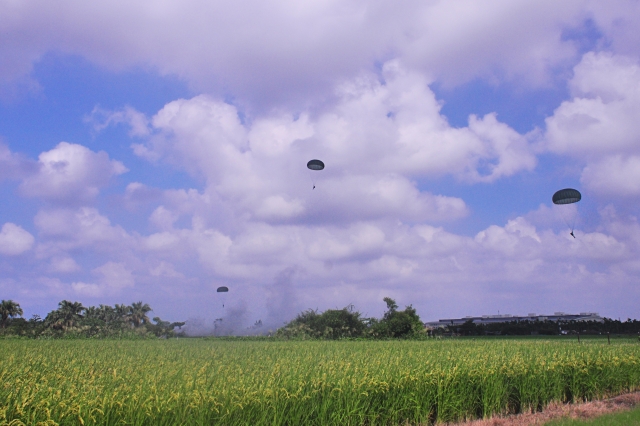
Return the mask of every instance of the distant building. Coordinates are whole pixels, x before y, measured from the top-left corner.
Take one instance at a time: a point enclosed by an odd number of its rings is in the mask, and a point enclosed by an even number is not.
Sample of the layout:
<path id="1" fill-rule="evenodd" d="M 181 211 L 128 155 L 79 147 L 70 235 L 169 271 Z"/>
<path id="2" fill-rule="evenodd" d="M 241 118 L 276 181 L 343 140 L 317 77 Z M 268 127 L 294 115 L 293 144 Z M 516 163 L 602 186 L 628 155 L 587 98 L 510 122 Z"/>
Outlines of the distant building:
<path id="1" fill-rule="evenodd" d="M 424 323 L 426 328 L 435 328 L 456 325 L 461 325 L 470 320 L 476 324 L 483 324 L 502 323 L 516 321 L 552 321 L 556 322 L 561 321 L 591 321 L 604 322 L 603 318 L 597 313 L 589 312 L 582 312 L 578 314 L 569 314 L 562 312 L 556 312 L 552 315 L 538 315 L 534 313 L 530 313 L 526 316 L 514 316 L 510 314 L 498 315 L 469 316 L 462 318 L 441 319 L 437 321 L 429 322 Z"/>

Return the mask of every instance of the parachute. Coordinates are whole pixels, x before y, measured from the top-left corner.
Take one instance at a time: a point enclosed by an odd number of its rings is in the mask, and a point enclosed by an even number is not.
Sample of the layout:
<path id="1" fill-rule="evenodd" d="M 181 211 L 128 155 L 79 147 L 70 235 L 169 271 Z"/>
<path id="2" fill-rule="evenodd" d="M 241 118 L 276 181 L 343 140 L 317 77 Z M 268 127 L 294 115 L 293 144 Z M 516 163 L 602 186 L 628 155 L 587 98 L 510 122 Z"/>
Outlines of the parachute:
<path id="1" fill-rule="evenodd" d="M 323 170 L 325 166 L 323 162 L 319 160 L 315 159 L 312 160 L 311 160 L 307 163 L 307 167 L 311 170 Z"/>
<path id="2" fill-rule="evenodd" d="M 323 170 L 325 166 L 323 162 L 321 160 L 315 159 L 311 159 L 307 164 L 307 168 L 310 170 L 314 171 L 318 171 Z M 315 182 L 313 178 L 312 177 L 313 188 L 311 189 L 315 189 Z"/>
<path id="3" fill-rule="evenodd" d="M 553 195 L 552 199 L 553 203 L 557 205 L 570 204 L 575 203 L 581 200 L 581 193 L 577 190 L 571 188 L 567 188 L 558 191 Z"/>
<path id="4" fill-rule="evenodd" d="M 226 301 L 226 292 L 227 294 L 229 290 L 227 286 L 222 286 L 217 288 L 217 293 L 223 293 L 223 295 L 221 295 L 222 306 L 224 309 L 224 305 Z"/>
<path id="5" fill-rule="evenodd" d="M 562 206 L 563 205 L 573 204 L 579 202 L 582 198 L 581 194 L 578 190 L 570 188 L 565 188 L 554 193 L 552 198 L 552 202 L 556 205 Z M 570 235 L 575 238 L 574 232 L 576 217 L 577 219 L 577 207 L 572 213 L 563 207 L 561 212 L 563 219 L 567 225 L 571 230 Z M 570 214 L 571 218 L 567 219 L 567 214 Z"/>

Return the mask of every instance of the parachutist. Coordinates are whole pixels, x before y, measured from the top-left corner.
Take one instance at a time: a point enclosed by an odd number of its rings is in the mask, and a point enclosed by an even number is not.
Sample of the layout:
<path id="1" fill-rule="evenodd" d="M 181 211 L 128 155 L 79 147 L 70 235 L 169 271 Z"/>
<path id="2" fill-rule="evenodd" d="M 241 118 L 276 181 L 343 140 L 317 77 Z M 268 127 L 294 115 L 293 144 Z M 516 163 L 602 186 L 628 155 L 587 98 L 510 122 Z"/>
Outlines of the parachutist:
<path id="1" fill-rule="evenodd" d="M 582 196 L 578 190 L 570 188 L 565 188 L 554 193 L 552 197 L 552 202 L 556 205 L 567 205 L 577 203 L 581 200 Z M 570 224 L 566 217 L 562 217 L 567 225 L 567 227 L 571 230 L 570 234 L 574 239 L 576 238 L 574 234 L 575 220 L 577 212 L 577 207 L 573 216 L 573 224 Z"/>
<path id="2" fill-rule="evenodd" d="M 319 160 L 315 159 L 312 159 L 314 160 L 310 160 L 307 164 L 307 168 L 310 170 L 315 171 L 323 170 L 325 166 L 323 162 Z M 314 181 L 314 179 L 311 179 L 313 184 L 312 190 L 316 188 Z"/>

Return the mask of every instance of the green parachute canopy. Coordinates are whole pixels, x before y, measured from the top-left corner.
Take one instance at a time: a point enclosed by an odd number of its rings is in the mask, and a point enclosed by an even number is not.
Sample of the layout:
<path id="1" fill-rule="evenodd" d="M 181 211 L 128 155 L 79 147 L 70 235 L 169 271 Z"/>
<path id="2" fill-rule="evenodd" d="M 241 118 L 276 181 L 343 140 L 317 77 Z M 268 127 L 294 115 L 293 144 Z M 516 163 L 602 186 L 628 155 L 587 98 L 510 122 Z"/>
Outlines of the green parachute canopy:
<path id="1" fill-rule="evenodd" d="M 581 193 L 577 190 L 571 188 L 568 188 L 557 191 L 552 198 L 553 203 L 558 205 L 575 203 L 581 200 Z"/>
<path id="2" fill-rule="evenodd" d="M 217 292 L 227 292 L 229 291 L 228 287 L 224 286 L 222 286 L 217 288 Z"/>
<path id="3" fill-rule="evenodd" d="M 319 160 L 315 159 L 311 160 L 307 163 L 307 165 L 308 169 L 313 170 L 323 170 L 325 166 L 323 162 Z"/>

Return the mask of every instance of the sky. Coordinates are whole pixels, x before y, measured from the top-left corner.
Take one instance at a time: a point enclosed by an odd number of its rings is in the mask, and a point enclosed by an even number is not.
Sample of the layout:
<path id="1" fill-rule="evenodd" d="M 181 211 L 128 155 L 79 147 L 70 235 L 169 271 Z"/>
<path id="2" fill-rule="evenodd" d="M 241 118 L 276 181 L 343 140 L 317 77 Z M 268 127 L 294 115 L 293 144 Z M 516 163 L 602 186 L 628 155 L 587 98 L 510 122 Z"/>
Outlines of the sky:
<path id="1" fill-rule="evenodd" d="M 593 1 L 455 0 L 306 0 L 188 0 L 87 2 L 80 0 L 0 1 L 0 298 L 18 301 L 27 317 L 46 314 L 66 299 L 88 306 L 143 301 L 153 308 L 151 315 L 174 321 L 189 320 L 204 327 L 221 317 L 238 333 L 260 320 L 272 330 L 305 309 L 340 309 L 351 304 L 365 316 L 380 317 L 386 308 L 383 297 L 392 297 L 401 308 L 411 304 L 425 321 L 470 315 L 597 312 L 609 318 L 640 318 L 640 208 L 640 3 L 636 0 Z M 550 201 L 555 190 L 577 188 L 583 199 L 574 205 L 556 206 Z M 307 170 L 306 162 L 318 158 L 327 166 L 321 171 Z M 230 287 L 226 295 L 215 292 L 222 285 Z"/>

